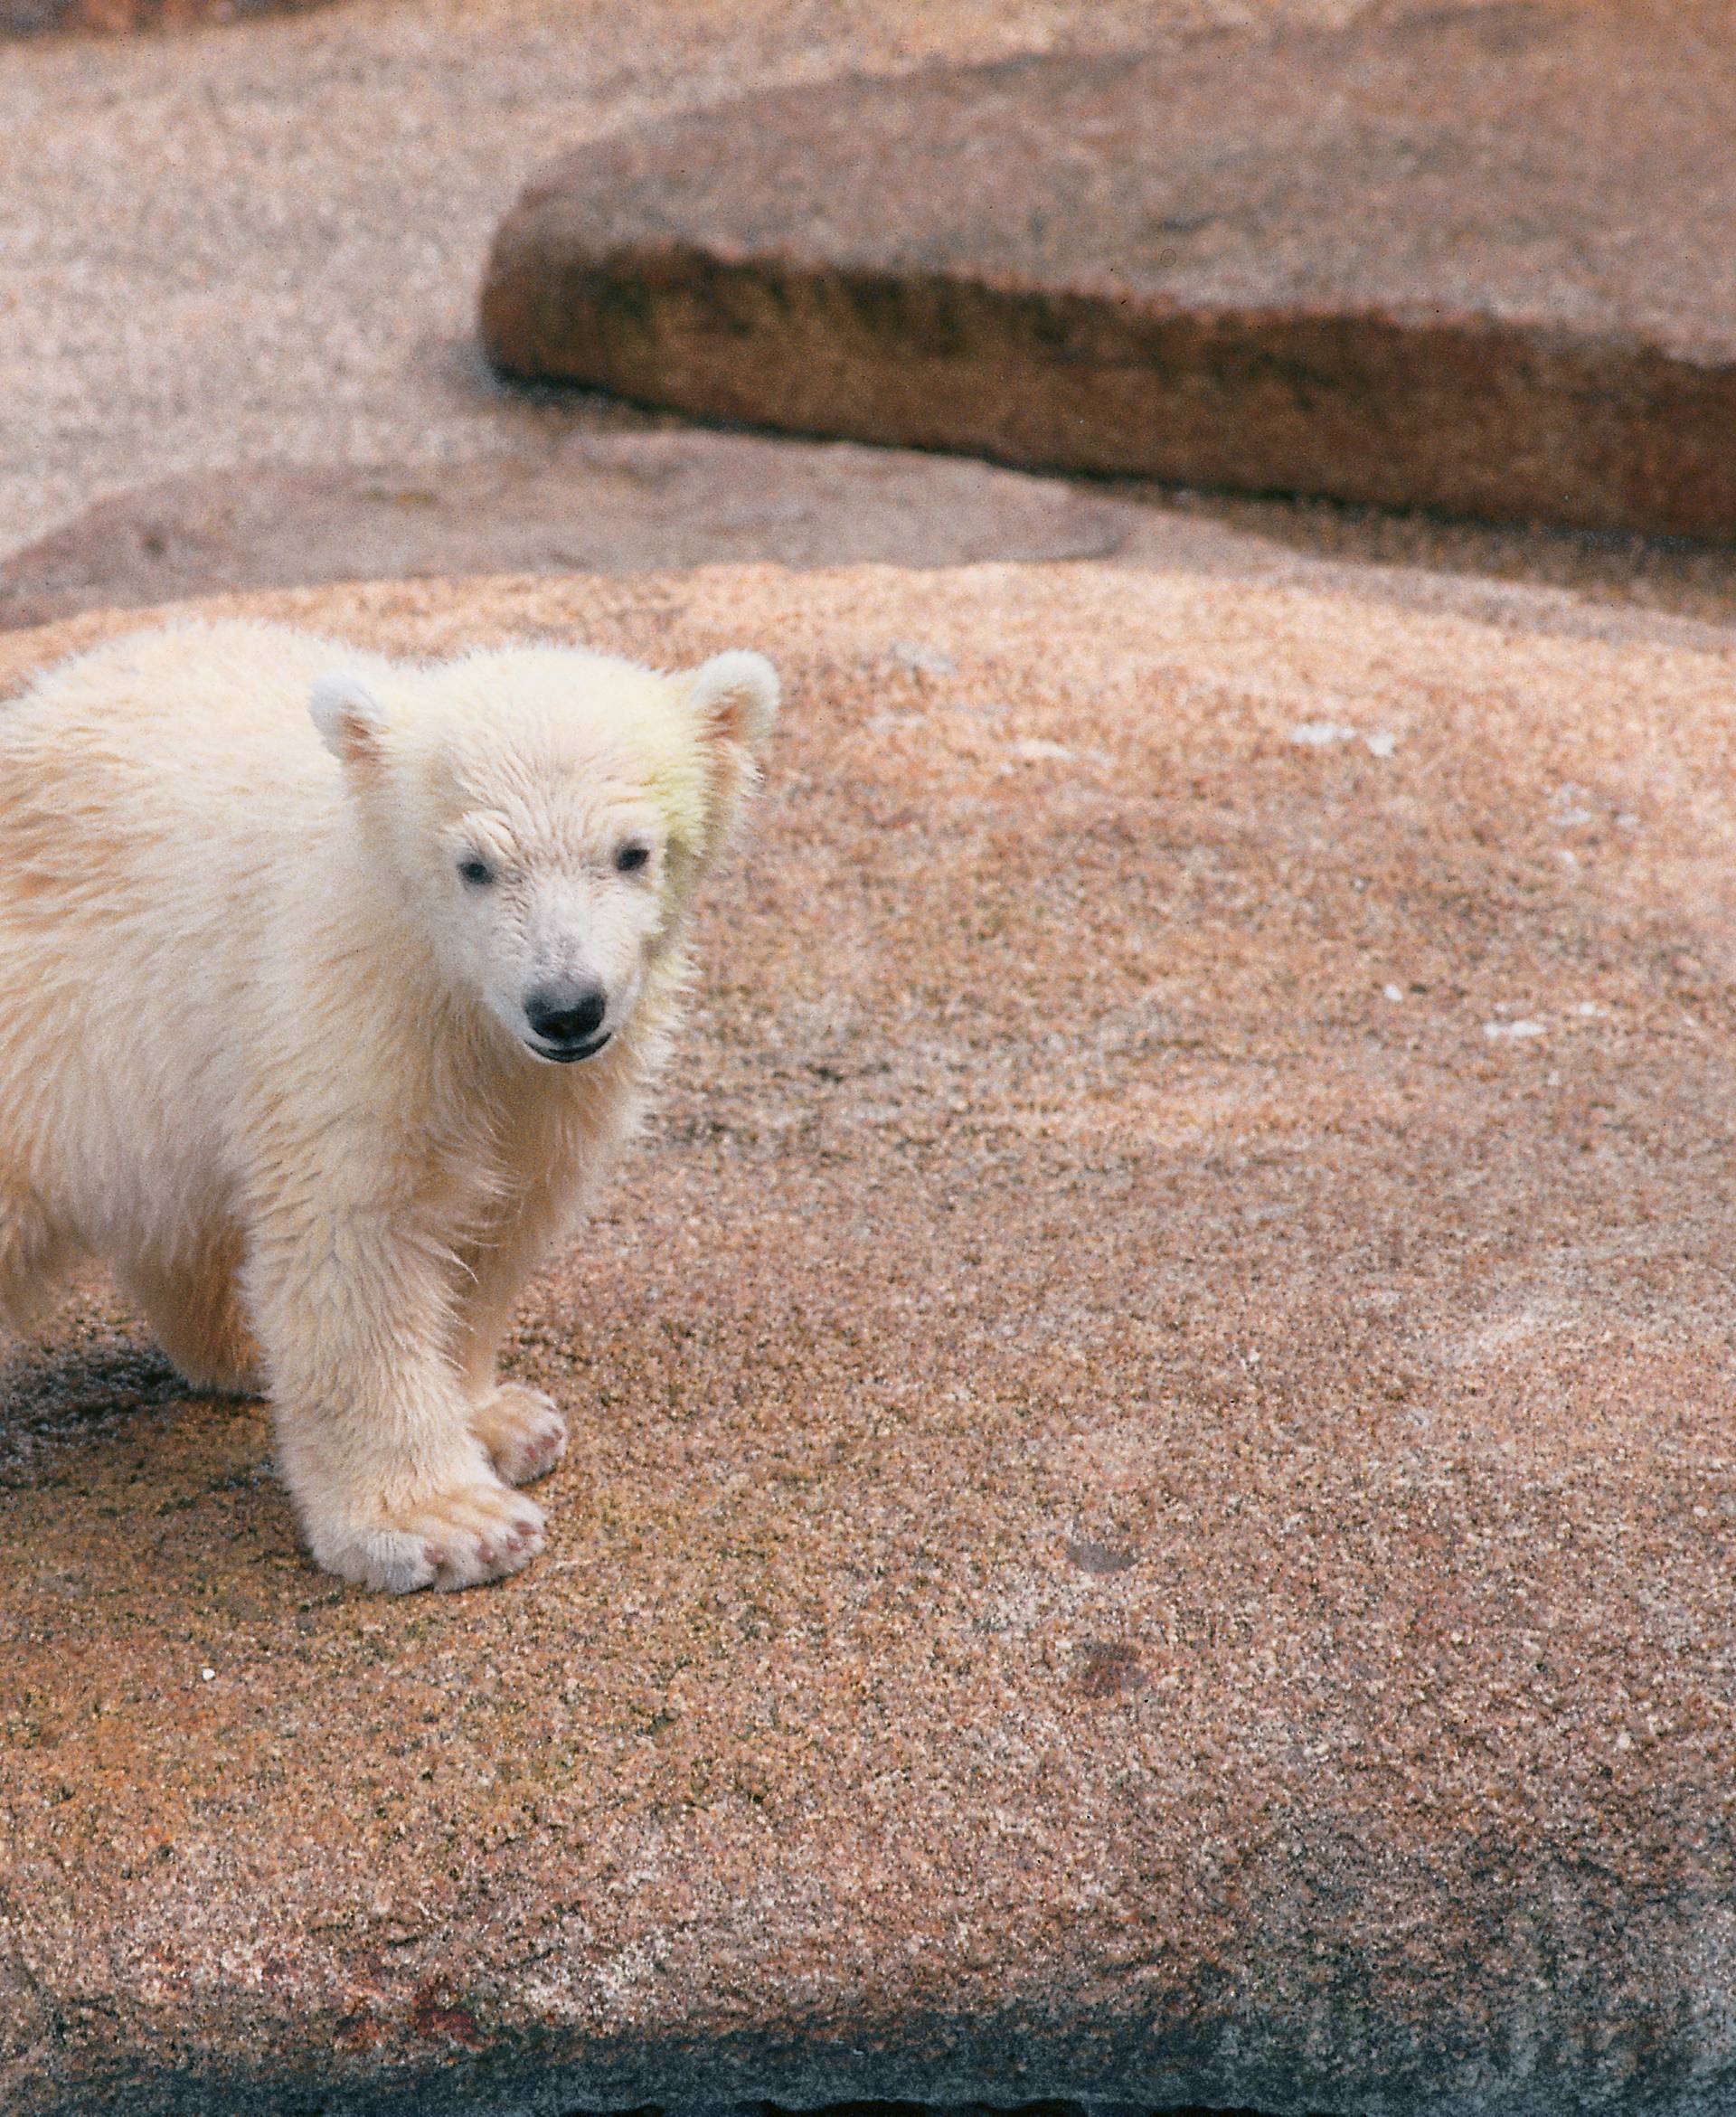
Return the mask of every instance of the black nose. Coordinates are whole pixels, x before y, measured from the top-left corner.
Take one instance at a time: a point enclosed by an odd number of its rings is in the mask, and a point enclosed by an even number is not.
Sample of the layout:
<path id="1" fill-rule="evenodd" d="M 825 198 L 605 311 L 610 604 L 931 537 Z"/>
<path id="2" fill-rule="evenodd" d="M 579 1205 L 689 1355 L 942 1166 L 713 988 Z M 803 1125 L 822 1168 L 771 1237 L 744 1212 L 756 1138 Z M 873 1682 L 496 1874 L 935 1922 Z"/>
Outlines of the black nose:
<path id="1" fill-rule="evenodd" d="M 534 1034 L 551 1045 L 566 1046 L 582 1043 L 593 1036 L 602 1025 L 606 1011 L 606 995 L 601 986 L 564 983 L 535 988 L 525 999 L 525 1014 Z"/>

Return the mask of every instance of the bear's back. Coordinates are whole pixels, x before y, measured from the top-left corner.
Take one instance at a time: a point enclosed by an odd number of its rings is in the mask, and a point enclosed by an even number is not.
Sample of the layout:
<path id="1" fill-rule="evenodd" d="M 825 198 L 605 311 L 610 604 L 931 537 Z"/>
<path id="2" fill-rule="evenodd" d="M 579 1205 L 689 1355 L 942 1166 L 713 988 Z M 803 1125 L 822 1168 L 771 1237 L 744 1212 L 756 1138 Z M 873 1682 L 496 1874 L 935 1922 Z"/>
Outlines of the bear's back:
<path id="1" fill-rule="evenodd" d="M 195 893 L 234 897 L 267 862 L 319 840 L 339 812 L 339 778 L 308 717 L 307 700 L 315 679 L 337 663 L 356 660 L 353 649 L 284 628 L 239 622 L 180 624 L 118 639 L 52 670 L 0 711 L 0 916 L 108 898 L 118 913 L 147 888 L 184 903 Z"/>

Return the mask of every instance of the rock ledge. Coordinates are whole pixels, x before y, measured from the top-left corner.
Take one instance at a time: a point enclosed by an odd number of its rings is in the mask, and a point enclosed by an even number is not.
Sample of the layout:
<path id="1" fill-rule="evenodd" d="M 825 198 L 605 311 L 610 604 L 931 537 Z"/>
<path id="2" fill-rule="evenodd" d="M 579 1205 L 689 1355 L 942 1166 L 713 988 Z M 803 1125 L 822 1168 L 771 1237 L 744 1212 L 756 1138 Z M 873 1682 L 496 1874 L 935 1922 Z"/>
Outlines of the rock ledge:
<path id="1" fill-rule="evenodd" d="M 498 233 L 482 299 L 482 330 L 494 361 L 513 375 L 579 381 L 709 418 L 979 454 L 1024 466 L 1133 473 L 1238 490 L 1293 492 L 1477 516 L 1717 537 L 1736 534 L 1736 162 L 1727 115 L 1736 100 L 1736 47 L 1722 5 L 1519 4 L 1376 14 L 1344 33 L 1175 36 L 1139 54 L 1020 61 L 765 94 L 582 149 L 538 176 Z"/>

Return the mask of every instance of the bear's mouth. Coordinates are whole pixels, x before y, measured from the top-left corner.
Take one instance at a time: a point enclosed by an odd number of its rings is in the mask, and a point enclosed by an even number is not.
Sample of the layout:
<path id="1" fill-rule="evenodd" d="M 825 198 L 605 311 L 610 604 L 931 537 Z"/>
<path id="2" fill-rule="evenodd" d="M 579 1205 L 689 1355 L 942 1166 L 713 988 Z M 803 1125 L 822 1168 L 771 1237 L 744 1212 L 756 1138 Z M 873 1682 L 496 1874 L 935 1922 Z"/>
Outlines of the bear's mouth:
<path id="1" fill-rule="evenodd" d="M 569 1044 L 552 1044 L 539 1038 L 528 1037 L 524 1040 L 535 1055 L 555 1063 L 567 1064 L 589 1059 L 602 1050 L 612 1039 L 612 1031 L 605 1030 L 590 1039 Z"/>

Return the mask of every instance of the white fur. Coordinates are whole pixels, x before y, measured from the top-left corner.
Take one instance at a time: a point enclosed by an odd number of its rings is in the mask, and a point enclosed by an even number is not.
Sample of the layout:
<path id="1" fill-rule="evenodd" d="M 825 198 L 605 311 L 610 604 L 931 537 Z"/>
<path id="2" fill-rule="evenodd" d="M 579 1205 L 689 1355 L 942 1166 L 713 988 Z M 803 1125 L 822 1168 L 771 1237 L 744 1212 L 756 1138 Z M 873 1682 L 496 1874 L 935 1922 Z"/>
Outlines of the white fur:
<path id="1" fill-rule="evenodd" d="M 777 707 L 776 676 L 760 656 L 728 653 L 678 678 L 575 649 L 518 647 L 413 668 L 280 628 L 233 622 L 144 632 L 62 665 L 0 712 L 0 1310 L 21 1321 L 52 1272 L 80 1249 L 108 1257 L 191 1384 L 272 1394 L 279 1464 L 316 1560 L 345 1578 L 392 1590 L 465 1584 L 515 1570 L 542 1547 L 541 1510 L 512 1489 L 559 1460 L 565 1425 L 546 1396 L 495 1377 L 495 1354 L 515 1292 L 547 1245 L 594 1187 L 631 1129 L 682 982 L 681 935 L 693 887 L 733 821 Z M 584 992 L 604 1009 L 595 1031 L 552 1047 L 525 1011 L 537 997 Z"/>

